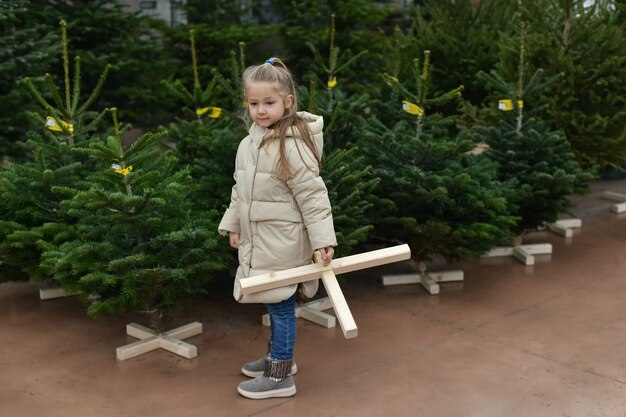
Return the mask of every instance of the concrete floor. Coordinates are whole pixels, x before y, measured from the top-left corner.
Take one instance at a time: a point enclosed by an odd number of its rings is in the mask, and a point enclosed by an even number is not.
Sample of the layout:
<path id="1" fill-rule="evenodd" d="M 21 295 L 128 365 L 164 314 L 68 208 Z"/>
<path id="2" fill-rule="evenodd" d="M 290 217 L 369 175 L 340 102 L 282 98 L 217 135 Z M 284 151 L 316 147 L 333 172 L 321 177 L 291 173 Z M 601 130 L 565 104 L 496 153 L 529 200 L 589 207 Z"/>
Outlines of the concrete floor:
<path id="1" fill-rule="evenodd" d="M 406 263 L 346 276 L 342 286 L 359 329 L 359 337 L 345 340 L 339 327 L 327 329 L 299 318 L 296 356 L 300 371 L 295 377 L 298 393 L 294 398 L 253 401 L 238 396 L 236 386 L 244 378 L 239 372 L 240 364 L 264 354 L 268 329 L 261 326 L 262 305 L 240 305 L 229 298 L 230 282 L 216 283 L 211 295 L 186 303 L 175 312 L 171 327 L 199 320 L 204 326 L 203 334 L 186 340 L 198 347 L 199 356 L 189 361 L 161 349 L 120 363 L 115 360 L 115 348 L 136 340 L 125 335 L 125 323 L 141 320 L 132 316 L 88 319 L 77 297 L 42 301 L 38 297 L 39 283 L 8 283 L 0 285 L 0 416 L 32 417 L 152 416 L 156 417 L 283 416 L 387 417 L 394 416 L 463 417 L 626 416 L 626 218 L 610 212 L 611 202 L 599 198 L 603 190 L 626 192 L 626 181 L 592 182 L 592 194 L 573 199 L 579 205 L 573 212 L 584 221 L 581 229 L 570 239 L 548 232 L 532 233 L 525 243 L 552 243 L 554 254 L 540 256 L 534 266 L 525 266 L 512 258 L 486 259 L 450 266 L 465 271 L 465 282 L 443 284 L 439 295 L 431 296 L 419 285 L 382 287 L 380 273 L 409 271 Z"/>

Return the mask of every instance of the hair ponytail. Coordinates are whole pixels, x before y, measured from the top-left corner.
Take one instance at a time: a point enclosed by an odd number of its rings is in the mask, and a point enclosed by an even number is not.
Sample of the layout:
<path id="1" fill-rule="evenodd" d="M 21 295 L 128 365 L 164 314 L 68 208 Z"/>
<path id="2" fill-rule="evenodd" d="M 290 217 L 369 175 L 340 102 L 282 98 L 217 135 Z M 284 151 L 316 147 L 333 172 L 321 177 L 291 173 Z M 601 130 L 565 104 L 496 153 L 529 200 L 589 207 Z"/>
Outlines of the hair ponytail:
<path id="1" fill-rule="evenodd" d="M 280 58 L 272 57 L 267 60 L 264 64 L 248 67 L 244 72 L 242 77 L 244 93 L 248 84 L 252 82 L 265 82 L 276 83 L 279 87 L 280 94 L 285 100 L 290 94 L 293 98 L 291 106 L 287 108 L 283 117 L 273 125 L 274 134 L 272 137 L 264 138 L 264 142 L 279 139 L 279 171 L 286 176 L 291 176 L 291 167 L 287 160 L 285 145 L 285 140 L 288 128 L 291 128 L 294 136 L 299 136 L 304 143 L 312 152 L 316 161 L 318 169 L 321 167 L 321 156 L 316 146 L 311 132 L 308 126 L 308 122 L 297 114 L 297 105 L 298 99 L 295 85 L 292 74 Z M 295 141 L 296 147 L 303 162 L 308 166 L 307 161 L 305 160 L 299 147 L 298 141 Z M 250 122 L 249 117 L 249 111 L 246 111 L 247 122 Z"/>

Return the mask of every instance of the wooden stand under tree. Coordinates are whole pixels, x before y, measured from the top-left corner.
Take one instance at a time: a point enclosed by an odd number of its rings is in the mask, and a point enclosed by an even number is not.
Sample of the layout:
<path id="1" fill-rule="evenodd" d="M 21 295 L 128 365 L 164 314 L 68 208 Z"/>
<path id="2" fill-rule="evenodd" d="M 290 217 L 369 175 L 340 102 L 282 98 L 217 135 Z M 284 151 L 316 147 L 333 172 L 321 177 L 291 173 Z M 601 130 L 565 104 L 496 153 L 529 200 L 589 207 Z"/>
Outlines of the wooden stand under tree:
<path id="1" fill-rule="evenodd" d="M 414 284 L 420 284 L 432 295 L 440 294 L 440 287 L 439 283 L 458 281 L 463 281 L 464 277 L 464 274 L 462 270 L 443 271 L 435 272 L 428 272 L 427 269 L 426 263 L 419 261 L 417 265 L 418 272 L 414 273 L 388 275 L 382 276 L 382 282 L 384 286 Z"/>
<path id="2" fill-rule="evenodd" d="M 512 247 L 497 247 L 493 249 L 481 257 L 483 258 L 512 256 L 528 266 L 535 265 L 535 255 L 552 254 L 552 245 L 548 243 L 540 244 L 522 244 L 522 237 L 518 236 L 514 240 Z"/>
<path id="3" fill-rule="evenodd" d="M 582 227 L 582 220 L 575 218 L 571 218 L 569 219 L 560 219 L 553 223 L 548 225 L 548 229 L 553 232 L 568 238 L 572 237 L 574 233 L 574 229 Z"/>
<path id="4" fill-rule="evenodd" d="M 158 333 L 147 327 L 134 323 L 128 324 L 126 328 L 127 334 L 141 340 L 121 347 L 116 348 L 117 361 L 123 361 L 154 350 L 161 348 L 189 359 L 197 357 L 197 347 L 181 340 L 203 333 L 202 324 L 198 322 L 194 322 L 163 333 Z"/>
<path id="5" fill-rule="evenodd" d="M 254 276 L 241 280 L 241 290 L 243 294 L 247 294 L 321 278 L 345 337 L 352 338 L 358 336 L 358 329 L 340 287 L 335 274 L 346 273 L 409 259 L 410 255 L 410 248 L 406 244 L 335 259 L 325 266 L 321 263 L 319 253 L 316 253 L 316 263 L 280 271 Z"/>
<path id="6" fill-rule="evenodd" d="M 611 209 L 611 212 L 619 214 L 620 213 L 626 212 L 626 194 L 609 191 L 604 191 L 601 198 L 608 200 L 617 202 L 617 204 L 614 204 Z"/>
<path id="7" fill-rule="evenodd" d="M 54 287 L 49 287 L 39 289 L 39 295 L 41 300 L 46 300 L 65 297 L 74 296 L 79 294 L 79 292 L 68 292 L 62 288 L 58 287 Z"/>

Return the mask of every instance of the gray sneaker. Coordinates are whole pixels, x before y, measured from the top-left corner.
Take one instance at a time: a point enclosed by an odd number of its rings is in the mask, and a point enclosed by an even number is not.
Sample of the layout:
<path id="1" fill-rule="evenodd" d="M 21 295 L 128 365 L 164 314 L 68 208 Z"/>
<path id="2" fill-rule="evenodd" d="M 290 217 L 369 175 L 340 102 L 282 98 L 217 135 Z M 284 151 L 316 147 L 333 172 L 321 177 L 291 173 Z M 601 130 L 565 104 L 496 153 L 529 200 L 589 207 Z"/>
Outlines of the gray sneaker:
<path id="1" fill-rule="evenodd" d="M 247 398 L 254 399 L 260 399 L 295 396 L 296 392 L 296 387 L 291 375 L 279 381 L 272 378 L 261 375 L 251 380 L 245 381 L 239 384 L 238 389 L 239 394 Z"/>
<path id="2" fill-rule="evenodd" d="M 265 363 L 266 357 L 244 364 L 241 369 L 241 372 L 248 377 L 255 378 L 263 375 L 265 367 Z M 297 366 L 294 361 L 291 368 L 291 375 L 297 374 Z"/>

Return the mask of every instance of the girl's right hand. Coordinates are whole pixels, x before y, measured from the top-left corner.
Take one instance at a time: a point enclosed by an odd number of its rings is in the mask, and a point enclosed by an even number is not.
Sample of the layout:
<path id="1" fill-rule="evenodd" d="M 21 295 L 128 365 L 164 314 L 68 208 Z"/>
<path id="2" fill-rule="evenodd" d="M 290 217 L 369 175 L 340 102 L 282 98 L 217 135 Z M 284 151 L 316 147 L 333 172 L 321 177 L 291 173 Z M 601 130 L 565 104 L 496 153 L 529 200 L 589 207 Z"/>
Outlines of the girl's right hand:
<path id="1" fill-rule="evenodd" d="M 230 244 L 230 246 L 236 249 L 240 248 L 239 247 L 239 242 L 240 234 L 231 232 L 228 233 Z"/>

